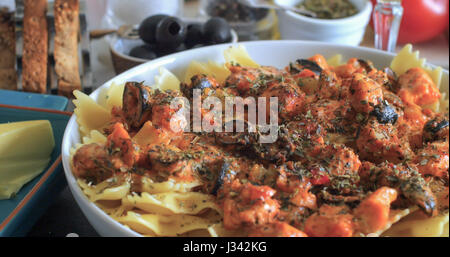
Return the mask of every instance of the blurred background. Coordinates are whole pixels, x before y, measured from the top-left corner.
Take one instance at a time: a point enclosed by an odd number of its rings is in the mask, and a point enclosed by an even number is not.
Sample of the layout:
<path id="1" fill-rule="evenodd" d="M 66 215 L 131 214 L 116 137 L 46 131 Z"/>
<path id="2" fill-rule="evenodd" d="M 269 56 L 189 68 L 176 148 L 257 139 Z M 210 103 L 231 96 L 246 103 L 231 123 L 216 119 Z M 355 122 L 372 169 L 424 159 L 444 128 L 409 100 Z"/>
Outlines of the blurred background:
<path id="1" fill-rule="evenodd" d="M 369 47 L 374 47 L 374 32 L 372 18 L 372 12 L 377 2 L 376 0 L 367 1 L 363 0 L 352 1 L 358 6 L 364 6 L 368 1 L 373 4 L 367 18 L 370 22 L 359 19 L 356 24 L 351 22 L 330 28 L 317 27 L 312 18 L 307 19 L 313 21 L 300 21 L 301 15 L 283 11 L 278 11 L 260 8 L 251 8 L 243 5 L 237 0 L 134 0 L 130 1 L 110 0 L 87 0 L 88 30 L 117 28 L 125 24 L 138 24 L 148 16 L 161 13 L 183 17 L 204 20 L 211 16 L 219 16 L 227 20 L 238 33 L 239 41 L 256 40 L 287 39 L 299 39 L 327 41 L 341 44 L 342 38 L 334 33 L 341 28 L 346 36 L 356 32 L 347 30 L 358 30 L 357 26 L 362 26 L 359 30 L 361 39 L 353 37 L 353 41 L 347 42 L 343 39 L 343 44 L 358 45 Z M 408 0 L 401 2 L 403 13 L 396 50 L 398 51 L 405 43 L 414 43 L 414 49 L 419 50 L 424 57 L 431 63 L 442 66 L 448 69 L 449 65 L 448 56 L 448 0 Z M 110 56 L 105 46 L 107 39 L 90 42 L 93 51 L 94 83 L 101 84 L 111 76 L 113 68 Z M 274 1 L 278 3 L 295 5 L 297 1 Z M 312 37 L 306 34 L 310 30 L 316 35 Z M 315 38 L 318 34 L 324 34 L 319 38 Z M 290 30 L 293 25 L 295 30 Z"/>
<path id="2" fill-rule="evenodd" d="M 255 40 L 286 40 L 293 39 L 323 41 L 339 44 L 377 48 L 394 52 L 399 50 L 407 43 L 413 43 L 416 50 L 431 63 L 448 69 L 448 34 L 449 0 L 269 0 L 84 0 L 80 0 L 81 41 L 80 46 L 80 72 L 83 82 L 83 88 L 94 89 L 119 73 L 144 62 L 163 55 L 211 44 L 203 42 L 189 45 L 185 44 L 173 49 L 156 49 L 138 37 L 131 39 L 120 35 L 120 31 L 132 28 L 136 34 L 146 18 L 160 14 L 179 18 L 189 30 L 195 22 L 203 26 L 211 17 L 220 17 L 226 21 L 233 32 L 228 42 Z M 20 23 L 23 16 L 23 0 L 0 0 L 0 9 L 13 11 L 18 9 L 15 13 L 17 40 L 16 38 L 17 67 L 19 75 L 18 87 L 20 91 L 21 45 L 21 32 Z M 311 17 L 293 12 L 291 8 L 296 8 L 319 16 Z M 55 92 L 56 83 L 49 78 L 49 92 Z M 47 17 L 52 20 L 52 5 L 54 0 L 48 0 L 49 10 Z M 374 27 L 374 16 L 378 25 Z M 49 38 L 51 51 L 52 42 Z"/>

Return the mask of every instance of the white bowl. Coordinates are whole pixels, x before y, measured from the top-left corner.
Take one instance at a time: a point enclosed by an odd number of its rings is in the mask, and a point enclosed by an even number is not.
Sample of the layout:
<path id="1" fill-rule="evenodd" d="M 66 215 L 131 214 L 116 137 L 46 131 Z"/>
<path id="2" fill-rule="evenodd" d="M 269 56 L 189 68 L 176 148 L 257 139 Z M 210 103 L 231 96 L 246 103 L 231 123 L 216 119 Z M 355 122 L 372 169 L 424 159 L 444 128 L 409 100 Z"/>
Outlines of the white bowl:
<path id="1" fill-rule="evenodd" d="M 252 41 L 242 43 L 247 49 L 251 57 L 257 62 L 263 65 L 269 65 L 281 68 L 285 66 L 299 58 L 306 58 L 318 53 L 322 54 L 327 58 L 335 55 L 339 53 L 342 54 L 344 59 L 355 57 L 362 59 L 371 60 L 376 66 L 380 68 L 389 66 L 394 56 L 393 54 L 373 49 L 330 44 L 319 42 L 297 41 Z M 122 225 L 111 218 L 87 198 L 81 190 L 77 183 L 75 178 L 72 173 L 70 165 L 70 149 L 80 142 L 79 128 L 74 114 L 69 121 L 65 131 L 62 146 L 62 159 L 65 172 L 69 187 L 76 201 L 91 224 L 100 235 L 105 236 L 139 236 L 139 234 Z M 104 84 L 89 96 L 96 100 L 99 96 L 100 90 L 109 87 L 113 82 L 118 83 L 123 83 L 127 81 L 145 81 L 146 84 L 152 84 L 154 80 L 154 76 L 158 74 L 159 67 L 163 66 L 171 71 L 178 76 L 182 76 L 184 71 L 189 63 L 194 60 L 201 61 L 206 61 L 210 60 L 220 62 L 224 62 L 223 51 L 233 44 L 223 44 L 190 50 L 166 56 L 146 63 L 125 72 L 117 76 Z M 444 83 L 448 83 L 449 76 L 448 71 L 444 71 L 443 78 Z"/>
<path id="2" fill-rule="evenodd" d="M 360 44 L 364 36 L 365 31 L 370 19 L 372 11 L 372 5 L 370 1 L 366 0 L 350 0 L 360 12 L 352 16 L 340 19 L 323 19 L 313 18 L 297 14 L 291 11 L 277 11 L 279 22 L 279 29 L 282 39 L 288 40 L 295 39 L 328 42 L 336 44 L 342 44 L 356 46 Z M 301 2 L 303 0 L 275 0 L 275 2 L 281 5 L 294 6 Z"/>

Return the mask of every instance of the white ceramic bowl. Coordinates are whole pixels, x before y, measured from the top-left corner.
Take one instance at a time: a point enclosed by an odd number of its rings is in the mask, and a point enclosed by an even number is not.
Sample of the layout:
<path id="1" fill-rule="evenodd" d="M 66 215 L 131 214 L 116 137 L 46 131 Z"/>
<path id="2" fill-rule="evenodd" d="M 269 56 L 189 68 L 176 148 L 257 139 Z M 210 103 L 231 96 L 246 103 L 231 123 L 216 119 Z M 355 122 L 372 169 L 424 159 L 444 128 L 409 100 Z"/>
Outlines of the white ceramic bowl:
<path id="1" fill-rule="evenodd" d="M 242 43 L 247 49 L 251 57 L 260 64 L 274 66 L 280 68 L 284 67 L 296 59 L 309 57 L 317 53 L 323 54 L 327 58 L 335 55 L 339 53 L 343 55 L 344 59 L 348 59 L 352 57 L 357 57 L 361 59 L 371 60 L 376 66 L 380 68 L 389 66 L 394 56 L 393 54 L 373 49 L 329 44 L 320 42 L 296 41 L 253 41 Z M 74 114 L 69 121 L 65 131 L 62 146 L 62 159 L 65 172 L 69 187 L 76 201 L 91 224 L 101 236 L 139 236 L 139 234 L 129 229 L 112 219 L 93 203 L 89 201 L 79 187 L 72 173 L 70 165 L 70 149 L 80 142 L 79 128 L 76 119 Z M 125 72 L 117 76 L 104 84 L 90 95 L 93 99 L 97 100 L 101 89 L 108 87 L 113 83 L 123 83 L 127 81 L 145 81 L 146 84 L 151 84 L 154 80 L 154 76 L 158 74 L 158 68 L 163 66 L 171 71 L 177 76 L 181 76 L 189 63 L 194 60 L 201 61 L 206 61 L 210 60 L 220 62 L 224 62 L 223 51 L 232 44 L 223 44 L 190 50 L 163 57 L 146 63 Z M 444 70 L 443 81 L 448 84 L 449 72 Z"/>
<path id="2" fill-rule="evenodd" d="M 322 19 L 312 18 L 289 11 L 277 11 L 279 22 L 279 27 L 281 38 L 287 40 L 295 39 L 328 42 L 336 44 L 342 44 L 356 46 L 360 44 L 363 38 L 367 26 L 370 20 L 372 9 L 372 5 L 370 1 L 366 0 L 349 0 L 359 9 L 358 13 L 352 16 L 340 19 Z M 281 5 L 294 6 L 301 2 L 303 0 L 274 0 Z"/>

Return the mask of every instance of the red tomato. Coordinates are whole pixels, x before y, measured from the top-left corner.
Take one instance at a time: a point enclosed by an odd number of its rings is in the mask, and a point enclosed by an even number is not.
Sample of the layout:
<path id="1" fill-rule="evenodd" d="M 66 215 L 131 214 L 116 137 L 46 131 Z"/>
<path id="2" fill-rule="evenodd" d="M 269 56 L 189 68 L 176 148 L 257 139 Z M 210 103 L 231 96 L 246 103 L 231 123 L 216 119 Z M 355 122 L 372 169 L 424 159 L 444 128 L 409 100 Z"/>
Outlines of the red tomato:
<path id="1" fill-rule="evenodd" d="M 398 43 L 402 44 L 405 43 L 415 43 L 429 40 L 440 34 L 448 27 L 449 17 L 449 0 L 403 0 L 402 4 L 404 11 L 399 34 Z M 376 4 L 376 0 L 371 0 L 374 5 Z"/>
<path id="2" fill-rule="evenodd" d="M 310 179 L 311 184 L 314 185 L 324 185 L 329 183 L 330 182 L 330 178 L 329 177 L 326 173 L 321 171 L 317 169 L 313 169 L 312 171 L 311 169 L 312 176 Z"/>

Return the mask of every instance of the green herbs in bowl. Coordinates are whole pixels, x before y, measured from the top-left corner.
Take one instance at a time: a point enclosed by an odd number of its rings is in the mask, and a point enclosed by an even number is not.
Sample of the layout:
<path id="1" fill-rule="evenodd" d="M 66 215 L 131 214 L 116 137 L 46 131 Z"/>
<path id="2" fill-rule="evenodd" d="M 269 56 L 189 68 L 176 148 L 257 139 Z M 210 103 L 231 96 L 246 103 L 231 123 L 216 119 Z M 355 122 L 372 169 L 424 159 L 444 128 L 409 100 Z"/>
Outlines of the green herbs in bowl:
<path id="1" fill-rule="evenodd" d="M 359 10 L 348 0 L 303 0 L 297 7 L 305 9 L 315 13 L 319 19 L 338 19 L 348 17 L 356 14 Z"/>

